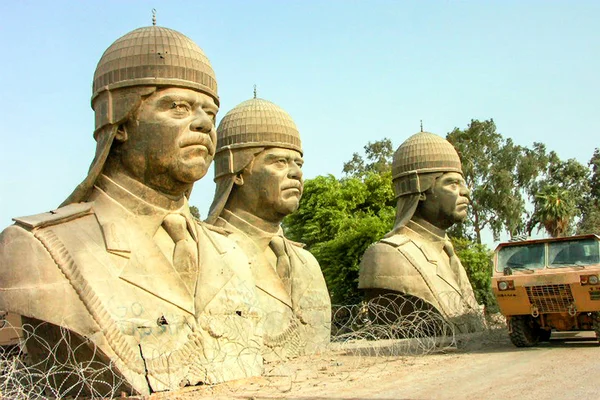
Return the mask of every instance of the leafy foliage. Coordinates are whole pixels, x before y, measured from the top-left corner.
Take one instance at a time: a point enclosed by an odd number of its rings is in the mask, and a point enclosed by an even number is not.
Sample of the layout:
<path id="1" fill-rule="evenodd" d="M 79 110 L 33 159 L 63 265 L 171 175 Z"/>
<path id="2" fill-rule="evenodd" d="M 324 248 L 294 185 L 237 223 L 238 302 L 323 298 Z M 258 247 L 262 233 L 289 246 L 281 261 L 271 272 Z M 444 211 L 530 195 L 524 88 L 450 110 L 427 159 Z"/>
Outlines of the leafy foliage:
<path id="1" fill-rule="evenodd" d="M 452 240 L 455 251 L 466 271 L 474 291 L 478 304 L 485 304 L 487 312 L 498 312 L 497 304 L 491 288 L 491 279 L 493 271 L 493 252 L 488 249 L 486 245 L 475 243 L 465 238 L 453 238 Z"/>
<path id="2" fill-rule="evenodd" d="M 189 207 L 190 213 L 192 216 L 199 220 L 200 220 L 200 214 L 199 210 L 195 205 L 194 207 L 193 205 Z"/>
<path id="3" fill-rule="evenodd" d="M 526 188 L 547 164 L 544 145 L 538 143 L 534 144 L 534 151 L 514 144 L 511 139 L 505 139 L 497 132 L 495 122 L 491 119 L 485 121 L 471 120 L 466 130 L 455 129 L 447 135 L 447 139 L 454 145 L 461 157 L 465 179 L 471 191 L 471 211 L 468 219 L 463 226 L 463 232 L 466 236 L 474 238 L 477 243 L 481 243 L 481 232 L 486 228 L 491 229 L 496 240 L 504 229 L 514 235 L 523 231 L 525 227 L 523 216 L 526 212 L 522 188 Z"/>
<path id="4" fill-rule="evenodd" d="M 529 220 L 527 230 L 529 235 L 535 227 L 545 227 L 547 232 L 553 236 L 562 236 L 574 233 L 574 221 L 581 216 L 586 207 L 590 191 L 589 179 L 591 170 L 574 159 L 561 160 L 555 152 L 549 152 L 547 167 L 536 181 L 531 184 L 528 190 L 531 199 L 534 206 L 534 210 Z"/>
<path id="5" fill-rule="evenodd" d="M 589 191 L 585 197 L 583 206 L 581 208 L 582 216 L 577 227 L 577 233 L 580 234 L 592 233 L 596 234 L 600 234 L 600 150 L 596 148 L 591 159 L 588 164 L 591 174 L 589 181 Z"/>
<path id="6" fill-rule="evenodd" d="M 288 237 L 293 240 L 303 242 L 320 263 L 334 303 L 341 304 L 350 304 L 361 298 L 358 288 L 358 273 L 361 257 L 368 246 L 378 240 L 392 228 L 395 216 L 395 203 L 391 183 L 391 171 L 380 174 L 370 172 L 362 178 L 350 177 L 337 180 L 333 175 L 321 176 L 305 182 L 304 191 L 299 210 L 284 219 L 284 228 Z"/>
<path id="7" fill-rule="evenodd" d="M 566 236 L 569 232 L 569 224 L 576 211 L 574 204 L 573 197 L 569 190 L 560 188 L 558 185 L 547 185 L 535 195 L 535 209 L 530 224 L 530 231 L 536 226 L 544 227 L 548 233 L 553 237 L 561 237 Z"/>
<path id="8" fill-rule="evenodd" d="M 394 151 L 392 143 L 388 137 L 375 142 L 369 142 L 364 146 L 365 158 L 357 153 L 353 153 L 353 158 L 348 162 L 344 163 L 343 170 L 345 175 L 357 177 L 363 177 L 369 173 L 374 173 L 381 174 L 390 171 Z"/>

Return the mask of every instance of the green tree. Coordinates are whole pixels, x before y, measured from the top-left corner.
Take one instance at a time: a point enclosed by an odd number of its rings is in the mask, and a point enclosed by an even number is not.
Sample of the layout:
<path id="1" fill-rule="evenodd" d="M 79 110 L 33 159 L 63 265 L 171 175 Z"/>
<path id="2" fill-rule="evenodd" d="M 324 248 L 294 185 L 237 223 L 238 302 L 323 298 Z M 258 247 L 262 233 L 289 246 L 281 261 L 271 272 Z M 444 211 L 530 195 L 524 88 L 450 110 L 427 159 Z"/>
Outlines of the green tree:
<path id="1" fill-rule="evenodd" d="M 569 225 L 575 212 L 575 208 L 569 191 L 561 188 L 555 185 L 547 185 L 535 197 L 535 207 L 531 221 L 530 228 L 530 232 L 536 226 L 543 226 L 547 232 L 553 237 L 561 237 L 566 236 L 569 232 Z"/>
<path id="2" fill-rule="evenodd" d="M 364 147 L 365 158 L 358 153 L 354 153 L 352 159 L 344 164 L 343 169 L 343 173 L 349 176 L 360 177 L 370 173 L 382 174 L 391 170 L 392 159 L 394 151 L 392 143 L 388 137 L 381 140 L 373 142 L 369 142 Z"/>
<path id="3" fill-rule="evenodd" d="M 284 221 L 284 228 L 289 238 L 306 244 L 308 249 L 318 260 L 323 271 L 333 302 L 337 304 L 349 304 L 359 301 L 362 296 L 358 289 L 358 273 L 361 258 L 367 247 L 378 240 L 393 227 L 395 216 L 395 203 L 391 183 L 391 170 L 383 173 L 368 172 L 362 177 L 347 177 L 337 180 L 333 175 L 319 176 L 305 182 L 304 191 L 298 211 L 288 216 Z"/>
<path id="4" fill-rule="evenodd" d="M 552 237 L 569 235 L 574 232 L 576 220 L 580 219 L 586 208 L 590 193 L 590 169 L 574 159 L 561 160 L 555 152 L 549 152 L 547 167 L 539 177 L 528 188 L 529 195 L 534 208 L 527 225 L 527 231 L 529 235 L 535 227 L 544 228 Z"/>
<path id="5" fill-rule="evenodd" d="M 582 206 L 582 216 L 578 224 L 577 229 L 577 234 L 600 234 L 600 150 L 596 148 L 588 164 L 590 169 L 589 190 Z"/>
<path id="6" fill-rule="evenodd" d="M 488 312 L 498 312 L 497 304 L 491 288 L 491 279 L 493 271 L 493 252 L 485 245 L 476 243 L 464 238 L 452 238 L 452 240 L 455 251 L 466 271 L 478 302 L 485 305 Z"/>
<path id="7" fill-rule="evenodd" d="M 197 219 L 200 220 L 200 214 L 199 209 L 195 206 L 191 206 L 189 207 L 190 211 L 190 214 Z"/>
<path id="8" fill-rule="evenodd" d="M 524 231 L 526 210 L 523 192 L 547 165 L 547 160 L 544 144 L 535 143 L 533 151 L 514 144 L 512 140 L 504 138 L 497 132 L 495 122 L 491 119 L 486 121 L 472 120 L 465 131 L 457 128 L 447 135 L 447 139 L 454 145 L 461 157 L 465 179 L 471 191 L 471 211 L 467 220 L 463 224 L 461 233 L 481 244 L 481 234 L 484 229 L 489 228 L 497 241 L 502 230 L 514 235 Z"/>

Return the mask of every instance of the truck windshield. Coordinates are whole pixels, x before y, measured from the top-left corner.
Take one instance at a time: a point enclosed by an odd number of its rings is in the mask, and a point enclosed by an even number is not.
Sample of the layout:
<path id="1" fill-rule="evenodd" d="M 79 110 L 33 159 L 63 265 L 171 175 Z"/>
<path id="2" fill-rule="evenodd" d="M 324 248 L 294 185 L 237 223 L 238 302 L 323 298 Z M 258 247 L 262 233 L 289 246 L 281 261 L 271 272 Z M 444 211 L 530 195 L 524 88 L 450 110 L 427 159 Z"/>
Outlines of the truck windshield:
<path id="1" fill-rule="evenodd" d="M 501 248 L 498 253 L 497 272 L 503 272 L 507 267 L 516 270 L 520 269 L 525 270 L 543 269 L 545 265 L 545 247 L 544 243 L 535 243 L 537 244 L 519 245 Z"/>
<path id="2" fill-rule="evenodd" d="M 583 240 L 567 241 L 549 243 L 549 267 L 558 267 L 581 266 L 591 265 L 600 263 L 599 242 L 592 238 Z"/>

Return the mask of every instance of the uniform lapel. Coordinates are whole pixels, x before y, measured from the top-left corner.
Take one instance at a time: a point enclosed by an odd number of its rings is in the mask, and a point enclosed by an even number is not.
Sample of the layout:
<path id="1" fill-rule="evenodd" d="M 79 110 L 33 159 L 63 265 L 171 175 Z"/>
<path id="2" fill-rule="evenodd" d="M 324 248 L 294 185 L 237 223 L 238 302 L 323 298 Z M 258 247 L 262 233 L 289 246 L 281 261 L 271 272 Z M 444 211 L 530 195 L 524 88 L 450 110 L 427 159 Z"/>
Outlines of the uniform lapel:
<path id="1" fill-rule="evenodd" d="M 229 266 L 225 259 L 227 252 L 220 246 L 218 242 L 211 237 L 211 233 L 201 224 L 195 226 L 198 238 L 199 270 L 195 293 L 195 305 L 198 313 L 202 312 L 211 301 L 236 274 Z"/>
<path id="2" fill-rule="evenodd" d="M 292 309 L 292 299 L 283 284 L 277 272 L 262 253 L 256 252 L 250 261 L 257 288 L 280 301 Z"/>
<path id="3" fill-rule="evenodd" d="M 448 268 L 443 268 L 438 265 L 437 268 L 437 276 L 443 280 L 457 292 L 458 292 L 460 295 L 461 291 L 455 276 L 452 271 Z"/>
<path id="4" fill-rule="evenodd" d="M 424 240 L 418 233 L 406 228 L 405 232 L 409 236 L 418 235 L 417 240 L 413 240 L 413 243 L 418 247 L 435 270 L 438 277 L 449 285 L 454 290 L 459 293 L 461 292 L 455 277 L 450 267 L 450 260 L 446 266 L 440 259 L 440 255 L 445 256 L 446 254 L 443 249 L 443 246 L 437 253 L 433 250 L 438 248 L 434 242 L 430 245 L 418 244 Z"/>
<path id="5" fill-rule="evenodd" d="M 314 278 L 307 265 L 307 261 L 296 246 L 292 245 L 289 240 L 285 239 L 286 245 L 286 249 L 290 258 L 291 270 L 290 274 L 292 282 L 292 303 L 296 305 L 299 304 L 301 299 L 311 285 Z"/>
<path id="6" fill-rule="evenodd" d="M 194 301 L 193 297 L 171 263 L 160 250 L 152 238 L 147 235 L 136 223 L 132 215 L 107 196 L 103 194 L 94 200 L 94 209 L 103 232 L 105 243 L 109 252 L 128 259 L 118 275 L 122 280 L 170 303 L 194 315 Z"/>
<path id="7" fill-rule="evenodd" d="M 252 239 L 242 231 L 227 221 L 222 218 L 218 218 L 217 225 L 234 232 L 230 238 L 236 241 L 248 258 L 250 266 L 255 282 L 256 287 L 265 293 L 280 301 L 292 309 L 292 300 L 289 293 L 286 290 L 277 272 L 268 260 L 261 249 L 256 245 Z M 291 256 L 290 263 L 292 263 Z"/>

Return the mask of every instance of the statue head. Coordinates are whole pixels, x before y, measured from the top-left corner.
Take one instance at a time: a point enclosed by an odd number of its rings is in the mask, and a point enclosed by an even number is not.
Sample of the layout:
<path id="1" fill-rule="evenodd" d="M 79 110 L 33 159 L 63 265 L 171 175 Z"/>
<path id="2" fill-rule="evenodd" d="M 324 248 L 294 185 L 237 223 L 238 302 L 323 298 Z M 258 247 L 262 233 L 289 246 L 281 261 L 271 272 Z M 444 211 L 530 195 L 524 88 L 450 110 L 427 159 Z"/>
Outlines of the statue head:
<path id="1" fill-rule="evenodd" d="M 217 187 L 207 222 L 214 223 L 224 208 L 239 209 L 267 221 L 278 224 L 284 217 L 297 209 L 303 189 L 302 170 L 302 149 L 299 133 L 294 122 L 287 112 L 271 102 L 258 98 L 254 98 L 240 104 L 227 113 L 217 128 L 217 148 L 215 158 L 215 180 Z"/>
<path id="2" fill-rule="evenodd" d="M 216 135 L 214 125 L 219 103 L 215 75 L 209 61 L 201 49 L 192 41 L 181 33 L 160 26 L 150 26 L 137 29 L 119 38 L 105 51 L 97 65 L 93 82 L 92 107 L 95 113 L 95 126 L 94 137 L 97 142 L 96 154 L 86 178 L 62 205 L 86 200 L 98 176 L 106 168 L 122 168 L 123 172 L 135 179 L 158 190 L 167 192 L 175 186 L 179 189 L 185 187 L 188 193 L 193 183 L 204 175 L 214 155 Z"/>
<path id="3" fill-rule="evenodd" d="M 393 233 L 402 227 L 416 214 L 435 226 L 445 230 L 455 223 L 461 221 L 466 217 L 469 200 L 469 191 L 465 183 L 460 158 L 453 145 L 443 138 L 429 132 L 420 132 L 408 138 L 394 153 L 392 168 L 392 176 L 394 192 L 397 200 L 397 212 L 396 221 Z"/>

